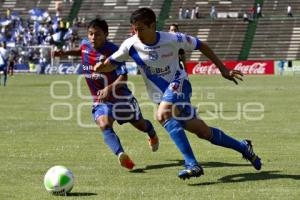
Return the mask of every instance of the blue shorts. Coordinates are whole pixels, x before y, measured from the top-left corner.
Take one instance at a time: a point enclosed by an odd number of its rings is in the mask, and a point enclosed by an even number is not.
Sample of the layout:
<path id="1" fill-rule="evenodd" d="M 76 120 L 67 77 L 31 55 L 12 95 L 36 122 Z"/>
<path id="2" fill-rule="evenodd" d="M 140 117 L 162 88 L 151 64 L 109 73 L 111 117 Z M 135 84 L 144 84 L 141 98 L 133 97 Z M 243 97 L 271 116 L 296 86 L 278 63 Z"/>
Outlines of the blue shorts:
<path id="1" fill-rule="evenodd" d="M 137 101 L 133 96 L 132 98 L 127 101 L 121 101 L 112 103 L 108 102 L 98 104 L 93 106 L 92 111 L 93 117 L 95 121 L 101 116 L 105 115 L 110 117 L 117 121 L 120 125 L 124 123 L 131 122 L 135 122 L 140 120 L 143 119 L 140 108 Z"/>
<path id="2" fill-rule="evenodd" d="M 190 100 L 192 93 L 192 88 L 190 83 L 189 80 L 185 79 L 176 79 L 170 83 L 163 95 L 162 101 L 169 102 L 175 105 L 176 105 L 176 107 L 179 111 L 180 112 L 179 116 L 174 117 L 178 119 L 180 121 L 184 121 L 192 119 L 197 117 L 197 112 L 195 108 L 191 105 L 191 101 Z"/>

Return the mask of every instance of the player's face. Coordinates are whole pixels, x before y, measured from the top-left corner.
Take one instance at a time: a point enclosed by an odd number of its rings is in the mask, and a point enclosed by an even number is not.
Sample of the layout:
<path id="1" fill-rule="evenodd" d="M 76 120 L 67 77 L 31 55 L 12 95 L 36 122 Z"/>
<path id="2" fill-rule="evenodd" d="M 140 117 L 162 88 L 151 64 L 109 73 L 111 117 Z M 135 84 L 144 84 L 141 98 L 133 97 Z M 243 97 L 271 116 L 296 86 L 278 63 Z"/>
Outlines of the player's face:
<path id="1" fill-rule="evenodd" d="M 174 26 L 170 26 L 169 31 L 170 32 L 174 32 L 172 33 L 178 32 L 177 28 Z"/>
<path id="2" fill-rule="evenodd" d="M 155 23 L 153 23 L 149 26 L 145 25 L 144 23 L 137 21 L 136 23 L 132 24 L 132 30 L 133 30 L 136 35 L 137 33 L 138 38 L 140 39 L 142 43 L 150 44 L 155 42 L 156 38 L 156 34 Z"/>
<path id="3" fill-rule="evenodd" d="M 101 28 L 97 27 L 90 27 L 88 30 L 88 38 L 91 43 L 93 47 L 93 48 L 97 49 L 101 48 L 104 44 L 106 40 L 106 35 Z"/>

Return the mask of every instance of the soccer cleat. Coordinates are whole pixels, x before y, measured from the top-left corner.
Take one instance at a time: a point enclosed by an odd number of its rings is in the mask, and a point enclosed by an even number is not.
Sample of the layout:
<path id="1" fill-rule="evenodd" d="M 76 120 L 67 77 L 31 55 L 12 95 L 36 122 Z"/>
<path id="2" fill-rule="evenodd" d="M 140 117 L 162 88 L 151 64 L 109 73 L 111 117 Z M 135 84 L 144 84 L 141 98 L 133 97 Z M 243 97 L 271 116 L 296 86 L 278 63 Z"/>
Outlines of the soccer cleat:
<path id="1" fill-rule="evenodd" d="M 203 168 L 199 165 L 193 165 L 195 166 L 188 167 L 185 169 L 179 172 L 178 177 L 183 180 L 188 179 L 192 177 L 199 177 L 204 174 Z"/>
<path id="2" fill-rule="evenodd" d="M 157 151 L 159 147 L 159 139 L 157 135 L 153 136 L 155 137 L 149 138 L 148 143 L 149 141 L 149 145 L 152 151 L 153 152 Z"/>
<path id="3" fill-rule="evenodd" d="M 125 152 L 120 152 L 122 153 L 119 153 L 118 157 L 120 165 L 130 170 L 134 168 L 135 164 L 133 162 Z"/>
<path id="4" fill-rule="evenodd" d="M 262 165 L 260 157 L 259 157 L 254 153 L 252 144 L 250 140 L 243 140 L 242 142 L 246 144 L 247 146 L 247 152 L 243 154 L 243 158 L 250 161 L 253 166 L 256 170 L 260 170 Z"/>

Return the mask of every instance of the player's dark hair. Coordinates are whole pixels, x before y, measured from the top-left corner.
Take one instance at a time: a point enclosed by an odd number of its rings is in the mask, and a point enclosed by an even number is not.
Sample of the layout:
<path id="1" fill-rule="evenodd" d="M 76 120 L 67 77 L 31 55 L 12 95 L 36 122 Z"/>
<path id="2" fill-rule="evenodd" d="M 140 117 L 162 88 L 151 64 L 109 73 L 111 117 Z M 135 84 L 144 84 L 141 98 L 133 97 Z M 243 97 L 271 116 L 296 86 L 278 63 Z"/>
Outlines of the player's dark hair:
<path id="1" fill-rule="evenodd" d="M 90 29 L 88 28 L 93 28 L 97 27 L 101 29 L 104 33 L 108 35 L 108 25 L 106 21 L 98 18 L 97 18 L 93 20 L 89 23 L 87 28 Z"/>
<path id="2" fill-rule="evenodd" d="M 175 27 L 177 31 L 179 31 L 179 27 L 178 24 L 172 23 L 174 24 L 172 24 L 168 27 L 174 26 Z"/>
<path id="3" fill-rule="evenodd" d="M 152 23 L 156 22 L 156 16 L 154 12 L 154 11 L 149 8 L 140 8 L 132 13 L 130 19 L 130 23 L 133 24 L 139 21 L 143 23 L 149 27 Z"/>

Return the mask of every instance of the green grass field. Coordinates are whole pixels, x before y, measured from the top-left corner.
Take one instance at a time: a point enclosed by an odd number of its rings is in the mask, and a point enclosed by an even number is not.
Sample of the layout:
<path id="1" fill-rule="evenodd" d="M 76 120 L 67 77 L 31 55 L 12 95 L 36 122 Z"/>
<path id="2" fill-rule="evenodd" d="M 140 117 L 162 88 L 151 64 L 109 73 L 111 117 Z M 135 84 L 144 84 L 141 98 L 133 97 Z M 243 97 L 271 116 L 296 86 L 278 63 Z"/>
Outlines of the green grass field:
<path id="1" fill-rule="evenodd" d="M 267 76 L 247 76 L 238 87 L 218 76 L 191 76 L 194 94 L 193 105 L 201 104 L 199 114 L 211 126 L 219 127 L 232 136 L 239 139 L 249 138 L 253 141 L 256 153 L 260 154 L 264 164 L 262 170 L 258 172 L 236 152 L 215 146 L 189 133 L 189 138 L 198 160 L 204 166 L 205 176 L 184 181 L 177 179 L 177 174 L 182 168 L 182 157 L 164 129 L 153 118 L 153 111 L 145 103 L 149 102 L 145 97 L 145 88 L 141 77 L 130 77 L 130 81 L 134 82 L 135 95 L 141 103 L 144 116 L 153 122 L 160 138 L 161 144 L 159 151 L 153 154 L 148 147 L 146 135 L 139 132 L 129 125 L 119 126 L 116 122 L 115 129 L 121 140 L 125 149 L 135 162 L 136 168 L 132 173 L 119 166 L 117 160 L 104 143 L 100 131 L 94 125 L 90 112 L 91 100 L 82 97 L 89 94 L 83 81 L 79 81 L 77 76 L 65 75 L 55 76 L 17 75 L 9 80 L 7 88 L 0 86 L 0 200 L 9 200 L 88 199 L 118 199 L 122 200 L 147 199 L 167 200 L 192 199 L 264 199 L 300 199 L 300 76 L 277 77 Z M 77 180 L 70 196 L 66 197 L 53 196 L 47 193 L 43 184 L 43 178 L 46 170 L 55 165 L 64 165 L 72 170 Z M 66 120 L 56 120 L 52 118 L 61 118 Z M 64 95 L 65 99 L 58 99 Z"/>

